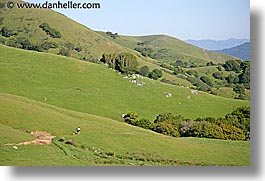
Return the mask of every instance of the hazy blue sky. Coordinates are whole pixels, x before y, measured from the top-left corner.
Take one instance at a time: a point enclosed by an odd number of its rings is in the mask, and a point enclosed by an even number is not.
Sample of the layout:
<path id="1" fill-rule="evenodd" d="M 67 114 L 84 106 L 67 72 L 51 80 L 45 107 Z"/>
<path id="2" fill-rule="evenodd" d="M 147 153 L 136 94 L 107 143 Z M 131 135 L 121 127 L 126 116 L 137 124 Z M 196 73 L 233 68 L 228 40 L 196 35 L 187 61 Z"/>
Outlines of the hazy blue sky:
<path id="1" fill-rule="evenodd" d="M 250 38 L 250 5 L 249 0 L 129 0 L 76 0 L 75 2 L 99 2 L 101 5 L 101 9 L 87 10 L 66 10 L 58 9 L 56 10 L 94 30 L 109 31 L 116 32 L 120 34 L 130 35 L 166 34 L 183 40 L 190 39 L 214 39 L 216 40 L 232 38 Z M 45 0 L 38 0 L 38 2 L 45 2 Z M 51 0 L 48 2 L 52 2 L 55 0 Z M 61 0 L 59 1 L 63 2 L 66 0 Z M 31 0 L 31 2 L 37 2 L 32 0 Z"/>

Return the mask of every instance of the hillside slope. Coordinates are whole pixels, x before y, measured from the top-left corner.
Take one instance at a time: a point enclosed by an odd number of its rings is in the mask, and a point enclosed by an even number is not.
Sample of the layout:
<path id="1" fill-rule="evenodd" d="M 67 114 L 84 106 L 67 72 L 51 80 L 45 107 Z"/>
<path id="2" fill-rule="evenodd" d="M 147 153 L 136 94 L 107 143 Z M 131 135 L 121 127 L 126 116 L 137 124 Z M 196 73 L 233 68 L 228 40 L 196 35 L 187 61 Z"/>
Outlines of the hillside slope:
<path id="1" fill-rule="evenodd" d="M 250 42 L 247 42 L 238 46 L 233 47 L 228 49 L 219 50 L 215 50 L 213 51 L 218 52 L 220 53 L 229 55 L 240 58 L 240 59 L 245 60 L 250 60 Z"/>
<path id="2" fill-rule="evenodd" d="M 208 116 L 221 117 L 240 106 L 249 105 L 249 101 L 244 101 L 228 99 L 200 92 L 200 96 L 193 95 L 190 89 L 184 87 L 174 86 L 151 80 L 147 78 L 138 78 L 137 81 L 146 83 L 141 87 L 131 82 L 131 80 L 102 65 L 81 61 L 74 59 L 50 54 L 34 52 L 12 48 L 0 46 L 0 92 L 4 92 L 18 95 L 72 110 L 94 114 L 116 119 L 121 119 L 119 115 L 132 111 L 137 113 L 146 118 L 153 120 L 159 113 L 170 112 L 183 115 L 188 118 L 204 117 Z M 166 97 L 166 93 L 171 93 L 173 97 Z"/>
<path id="3" fill-rule="evenodd" d="M 21 97 L 2 93 L 0 93 L 0 161 L 1 165 L 36 165 L 43 165 L 50 166 L 54 165 L 69 166 L 80 165 L 78 166 L 93 165 L 173 165 L 177 166 L 212 165 L 249 165 L 250 161 L 250 142 L 200 139 L 196 138 L 175 138 L 162 135 L 99 116 L 81 113 L 60 108 Z M 34 144 L 22 145 L 16 147 L 3 145 L 9 143 L 17 143 L 33 139 L 29 132 L 33 130 L 46 131 L 55 136 L 52 144 L 48 145 L 38 145 Z M 78 125 L 81 127 L 81 135 L 72 135 Z M 73 145 L 68 143 L 74 143 Z"/>
<path id="4" fill-rule="evenodd" d="M 218 53 L 205 50 L 187 43 L 176 38 L 171 37 L 166 35 L 161 35 L 139 36 L 127 36 L 119 35 L 118 37 L 112 38 L 103 32 L 98 32 L 98 33 L 123 46 L 130 48 L 134 50 L 145 51 L 148 55 L 150 57 L 156 60 L 165 61 L 163 62 L 172 63 L 177 60 L 181 60 L 184 62 L 194 63 L 200 65 L 206 65 L 206 63 L 211 61 L 217 63 L 221 63 L 229 59 L 235 59 L 233 57 Z"/>
<path id="5" fill-rule="evenodd" d="M 44 42 L 54 43 L 57 44 L 58 48 L 49 48 L 48 52 L 58 54 L 61 48 L 70 49 L 71 56 L 80 59 L 86 58 L 87 59 L 94 59 L 98 60 L 104 52 L 109 53 L 117 52 L 122 51 L 126 51 L 125 48 L 101 36 L 92 30 L 72 20 L 64 15 L 49 9 L 20 9 L 16 8 L 10 9 L 1 7 L 0 11 L 1 17 L 0 29 L 5 27 L 12 32 L 12 31 L 16 34 L 9 37 L 2 37 L 1 40 L 6 42 L 4 43 L 13 45 L 15 41 L 29 40 L 33 44 L 36 46 L 40 46 Z M 58 32 L 62 37 L 52 37 L 47 33 L 39 26 L 46 22 L 52 30 L 53 29 L 55 33 Z M 7 0 L 0 0 L 1 4 L 6 4 Z M 22 1 L 15 0 L 12 2 L 20 2 Z"/>

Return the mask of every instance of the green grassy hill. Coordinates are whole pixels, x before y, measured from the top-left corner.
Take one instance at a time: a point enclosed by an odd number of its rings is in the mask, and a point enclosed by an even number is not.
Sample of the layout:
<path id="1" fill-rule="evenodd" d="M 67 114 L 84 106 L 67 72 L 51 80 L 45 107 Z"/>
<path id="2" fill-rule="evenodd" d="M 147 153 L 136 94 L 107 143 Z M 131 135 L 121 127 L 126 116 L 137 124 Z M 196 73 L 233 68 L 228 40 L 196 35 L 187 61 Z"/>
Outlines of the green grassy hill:
<path id="1" fill-rule="evenodd" d="M 132 126 L 124 122 L 120 115 L 135 111 L 141 117 L 153 121 L 158 114 L 168 112 L 188 118 L 209 117 L 222 117 L 239 107 L 251 105 L 249 101 L 236 100 L 212 95 L 202 92 L 195 94 L 189 88 L 191 83 L 174 75 L 168 70 L 159 66 L 158 61 L 165 61 L 169 63 L 177 58 L 190 63 L 222 62 L 227 58 L 232 58 L 216 53 L 212 53 L 187 44 L 177 39 L 163 35 L 140 37 L 120 36 L 114 39 L 101 32 L 96 32 L 62 15 L 51 10 L 39 9 L 7 9 L 2 6 L 6 1 L 0 0 L 0 43 L 6 45 L 0 45 L 0 165 L 180 165 L 250 165 L 250 143 L 246 141 L 234 141 L 191 138 L 175 138 L 161 135 L 151 131 Z M 140 67 L 146 65 L 151 69 L 163 69 L 163 78 L 183 86 L 176 86 L 142 77 L 129 78 L 103 65 L 89 62 L 90 60 L 98 60 L 103 53 L 129 52 L 135 55 Z M 45 131 L 55 136 L 51 145 L 20 145 L 15 148 L 4 144 L 13 143 L 18 143 L 35 139 L 29 132 L 34 130 Z M 135 45 L 152 47 L 160 58 L 154 59 L 142 56 L 139 52 L 134 50 Z M 60 38 L 53 38 L 39 27 L 44 23 L 48 23 L 48 30 L 60 34 Z M 21 49 L 25 45 L 29 49 L 48 46 L 45 42 L 51 47 L 43 52 L 30 51 Z M 62 49 L 70 52 L 69 57 L 57 55 Z M 201 75 L 213 70 L 206 68 L 198 68 Z M 81 135 L 72 134 L 77 126 L 81 126 Z M 77 59 L 85 59 L 89 61 L 82 61 Z M 169 92 L 172 96 L 168 97 Z"/>
<path id="2" fill-rule="evenodd" d="M 81 59 L 85 57 L 89 59 L 99 59 L 103 52 L 112 53 L 126 50 L 126 48 L 119 45 L 114 42 L 107 39 L 98 34 L 92 30 L 70 19 L 64 15 L 49 9 L 21 9 L 15 8 L 11 9 L 5 8 L 1 8 L 0 11 L 1 18 L 0 29 L 3 27 L 6 27 L 16 33 L 16 35 L 9 37 L 3 38 L 2 36 L 2 41 L 13 43 L 12 41 L 20 38 L 27 39 L 35 45 L 39 45 L 45 41 L 54 42 L 58 44 L 58 48 L 50 48 L 48 52 L 57 54 L 60 48 L 64 47 L 66 48 L 70 47 L 71 49 L 78 47 L 82 49 L 80 52 L 73 50 L 71 52 L 71 56 Z M 62 38 L 53 38 L 50 36 L 39 27 L 43 23 L 47 23 L 51 28 L 56 30 L 60 32 Z M 7 2 L 6 0 L 2 0 L 0 1 L 3 5 Z M 13 2 L 19 2 L 18 0 L 14 0 Z"/>
<path id="3" fill-rule="evenodd" d="M 83 60 L 94 61 L 98 61 L 101 57 L 103 53 L 129 52 L 136 55 L 140 67 L 141 66 L 147 65 L 151 70 L 156 68 L 160 69 L 154 60 L 143 56 L 139 53 L 115 42 L 107 36 L 98 33 L 70 19 L 62 14 L 46 9 L 16 9 L 18 8 L 9 9 L 5 8 L 6 0 L 0 0 L 1 5 L 0 8 L 0 30 L 5 27 L 12 33 L 16 33 L 10 37 L 0 36 L 0 43 L 15 47 L 20 48 L 25 44 L 39 47 L 50 48 L 47 50 L 41 48 L 41 50 L 49 53 L 56 54 L 63 50 L 64 53 L 68 56 Z M 46 23 L 53 29 L 60 32 L 62 38 L 53 38 L 45 32 L 39 27 L 42 23 Z M 189 82 L 180 79 L 164 71 L 164 77 L 177 83 L 189 86 Z M 55 46 L 50 47 L 51 45 L 49 44 L 55 44 Z M 19 2 L 18 0 L 12 2 Z"/>
<path id="4" fill-rule="evenodd" d="M 179 165 L 177 166 L 192 165 L 249 165 L 250 161 L 250 146 L 249 142 L 206 139 L 190 138 L 174 138 L 162 135 L 103 117 L 67 110 L 21 97 L 3 93 L 0 93 L 0 159 L 1 165 L 106 165 Z M 51 145 L 24 145 L 18 146 L 16 150 L 11 146 L 4 146 L 4 144 L 11 143 L 17 143 L 34 139 L 29 133 L 31 130 L 38 130 L 50 132 L 55 137 Z M 81 127 L 81 135 L 71 135 L 77 126 Z M 66 141 L 73 143 L 75 145 L 66 144 Z M 65 142 L 58 141 L 63 137 Z"/>
<path id="5" fill-rule="evenodd" d="M 171 37 L 166 35 L 161 35 L 139 36 L 124 36 L 120 35 L 114 39 L 110 36 L 103 32 L 98 32 L 98 33 L 123 46 L 127 47 L 131 49 L 140 48 L 150 48 L 152 52 L 150 56 L 151 57 L 157 60 L 169 63 L 173 63 L 177 60 L 180 60 L 184 62 L 194 63 L 198 65 L 206 65 L 206 63 L 211 61 L 217 63 L 222 63 L 229 59 L 236 59 L 230 56 L 214 52 L 208 51 L 192 45 L 186 43 L 176 38 Z"/>
<path id="6" fill-rule="evenodd" d="M 170 85 L 166 84 L 146 78 L 138 78 L 139 83 L 144 81 L 145 85 L 139 86 L 131 82 L 122 75 L 102 65 L 90 63 L 56 55 L 35 52 L 0 46 L 0 92 L 14 94 L 72 110 L 94 114 L 115 119 L 121 119 L 119 115 L 132 111 L 137 113 L 141 116 L 153 120 L 159 113 L 170 112 L 180 114 L 188 118 L 204 117 L 208 116 L 221 117 L 240 106 L 249 105 L 249 101 L 234 100 L 220 97 L 201 92 L 199 96 L 194 95 L 188 88 Z M 166 97 L 166 93 L 171 93 L 173 97 Z"/>

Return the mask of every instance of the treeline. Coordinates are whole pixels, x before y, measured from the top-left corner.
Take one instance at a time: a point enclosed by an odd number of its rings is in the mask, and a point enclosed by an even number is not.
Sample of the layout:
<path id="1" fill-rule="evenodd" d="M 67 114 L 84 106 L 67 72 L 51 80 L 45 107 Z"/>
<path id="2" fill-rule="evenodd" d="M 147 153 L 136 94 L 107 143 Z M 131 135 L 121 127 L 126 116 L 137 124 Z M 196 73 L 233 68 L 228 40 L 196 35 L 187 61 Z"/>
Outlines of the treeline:
<path id="1" fill-rule="evenodd" d="M 151 71 L 150 71 L 148 66 L 144 66 L 140 68 L 138 68 L 139 62 L 138 64 L 137 59 L 135 55 L 128 53 L 115 53 L 111 54 L 103 54 L 101 60 L 100 58 L 100 62 L 101 62 L 108 66 L 108 67 L 118 71 L 124 74 L 134 74 L 136 73 L 149 78 L 156 80 L 162 77 L 163 75 L 162 71 L 158 69 L 154 69 Z"/>
<path id="2" fill-rule="evenodd" d="M 231 140 L 250 140 L 250 107 L 243 107 L 237 109 L 231 113 L 222 118 L 215 118 L 211 117 L 203 118 L 198 118 L 193 120 L 184 118 L 180 115 L 176 115 L 169 113 L 159 114 L 153 122 L 147 119 L 141 118 L 135 113 L 128 113 L 123 117 L 125 122 L 129 124 L 151 130 L 156 132 L 162 134 L 175 137 L 190 137 L 209 138 Z"/>

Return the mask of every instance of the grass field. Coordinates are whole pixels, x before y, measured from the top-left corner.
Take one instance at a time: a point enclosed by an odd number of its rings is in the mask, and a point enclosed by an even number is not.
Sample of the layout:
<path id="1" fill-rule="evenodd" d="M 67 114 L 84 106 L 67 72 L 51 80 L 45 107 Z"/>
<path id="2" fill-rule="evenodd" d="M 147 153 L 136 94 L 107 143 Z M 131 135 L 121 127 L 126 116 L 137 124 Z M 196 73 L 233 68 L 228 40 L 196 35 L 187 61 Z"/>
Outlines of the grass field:
<path id="1" fill-rule="evenodd" d="M 213 95 L 203 92 L 196 94 L 190 90 L 191 83 L 176 76 L 170 71 L 159 66 L 157 60 L 143 56 L 134 50 L 139 42 L 147 44 L 152 47 L 158 52 L 162 49 L 166 49 L 167 54 L 161 61 L 169 63 L 174 62 L 177 58 L 190 63 L 195 61 L 204 65 L 209 61 L 218 62 L 223 62 L 231 57 L 207 51 L 185 43 L 175 38 L 163 35 L 137 37 L 121 36 L 114 40 L 102 32 L 96 32 L 68 18 L 62 14 L 46 9 L 12 9 L 4 8 L 5 0 L 0 0 L 0 30 L 4 27 L 17 33 L 10 36 L 0 36 L 0 41 L 4 44 L 15 47 L 17 41 L 23 39 L 27 40 L 35 45 L 39 45 L 45 41 L 56 43 L 58 48 L 50 48 L 45 52 L 37 52 L 8 47 L 0 44 L 0 165 L 18 165 L 22 166 L 37 165 L 55 166 L 120 165 L 136 166 L 153 165 L 199 166 L 246 166 L 250 165 L 250 142 L 196 138 L 176 138 L 163 135 L 144 129 L 132 126 L 124 122 L 120 115 L 130 112 L 135 112 L 141 117 L 153 121 L 158 114 L 169 112 L 187 118 L 222 117 L 239 107 L 250 105 L 250 101 L 230 99 L 231 89 L 222 89 L 221 93 L 228 98 Z M 117 53 L 120 52 L 128 52 L 135 55 L 140 66 L 148 65 L 150 71 L 154 69 L 163 69 L 163 77 L 155 81 L 145 77 L 136 78 L 138 82 L 145 82 L 140 86 L 131 82 L 131 79 L 103 65 L 79 60 L 84 58 L 90 61 L 99 59 L 103 53 Z M 30 143 L 38 138 L 30 133 L 34 131 L 47 132 L 55 137 L 50 144 L 45 145 L 35 144 L 20 144 L 24 142 Z M 62 38 L 52 38 L 38 26 L 43 23 L 47 23 L 54 29 L 61 33 Z M 215 67 L 198 68 L 199 75 L 210 74 L 216 71 Z M 67 57 L 57 55 L 60 49 L 68 47 L 71 54 Z M 159 82 L 163 78 L 178 84 L 183 84 L 183 87 Z M 81 135 L 73 134 L 79 125 L 81 129 Z M 82 48 L 77 52 L 76 47 Z M 246 94 L 249 98 L 249 90 Z M 172 97 L 166 97 L 170 93 Z"/>
<path id="2" fill-rule="evenodd" d="M 183 116 L 189 118 L 204 117 L 208 116 L 221 117 L 230 112 L 238 107 L 249 105 L 249 101 L 234 100 L 211 95 L 201 92 L 199 96 L 193 95 L 188 88 L 170 85 L 144 78 L 139 80 L 146 83 L 141 87 L 131 83 L 120 74 L 101 65 L 80 61 L 73 59 L 49 54 L 33 52 L 0 46 L 0 86 L 0 91 L 25 97 L 43 102 L 72 110 L 98 115 L 115 119 L 121 119 L 119 115 L 132 111 L 137 113 L 141 116 L 153 120 L 159 113 L 170 112 L 183 115 Z M 169 92 L 173 95 L 169 98 L 164 95 Z"/>
<path id="3" fill-rule="evenodd" d="M 110 119 L 89 114 L 72 111 L 60 108 L 25 98 L 3 93 L 0 93 L 0 136 L 1 134 L 0 159 L 1 165 L 180 165 L 249 165 L 250 161 L 250 147 L 249 142 L 191 138 L 175 138 L 162 135 Z M 34 139 L 28 132 L 32 130 L 37 130 L 46 131 L 56 136 L 52 145 L 28 145 L 18 146 L 17 150 L 10 146 L 2 146 L 7 143 L 16 143 Z M 75 146 L 70 145 L 58 141 L 62 136 L 66 140 L 70 140 L 76 143 Z M 81 127 L 81 135 L 71 135 L 77 126 Z"/>

